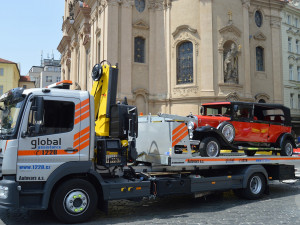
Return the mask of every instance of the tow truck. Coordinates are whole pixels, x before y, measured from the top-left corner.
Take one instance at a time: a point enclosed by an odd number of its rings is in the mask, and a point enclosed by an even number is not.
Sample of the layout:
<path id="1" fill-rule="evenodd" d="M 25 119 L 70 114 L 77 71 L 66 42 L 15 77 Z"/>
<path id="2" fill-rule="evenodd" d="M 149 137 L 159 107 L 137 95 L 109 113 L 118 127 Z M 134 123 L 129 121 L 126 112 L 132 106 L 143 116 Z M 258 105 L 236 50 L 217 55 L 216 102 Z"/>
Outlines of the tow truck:
<path id="1" fill-rule="evenodd" d="M 250 199 L 258 199 L 268 192 L 268 185 L 271 180 L 295 179 L 295 169 L 293 164 L 300 160 L 300 156 L 252 156 L 221 155 L 217 157 L 201 157 L 193 151 L 193 141 L 190 137 L 187 125 L 194 118 L 163 114 L 138 117 L 137 107 L 128 105 L 126 99 L 122 103 L 116 102 L 117 90 L 118 68 L 105 61 L 93 66 L 92 75 L 94 81 L 92 91 L 69 90 L 71 81 L 62 81 L 44 88 L 30 89 L 15 88 L 0 96 L 1 111 L 0 138 L 0 205 L 6 207 L 22 208 L 38 210 L 52 209 L 55 216 L 61 221 L 67 223 L 79 223 L 89 220 L 94 214 L 97 208 L 107 212 L 109 200 L 152 198 L 170 195 L 193 195 L 198 198 L 207 192 L 233 190 L 240 196 Z"/>

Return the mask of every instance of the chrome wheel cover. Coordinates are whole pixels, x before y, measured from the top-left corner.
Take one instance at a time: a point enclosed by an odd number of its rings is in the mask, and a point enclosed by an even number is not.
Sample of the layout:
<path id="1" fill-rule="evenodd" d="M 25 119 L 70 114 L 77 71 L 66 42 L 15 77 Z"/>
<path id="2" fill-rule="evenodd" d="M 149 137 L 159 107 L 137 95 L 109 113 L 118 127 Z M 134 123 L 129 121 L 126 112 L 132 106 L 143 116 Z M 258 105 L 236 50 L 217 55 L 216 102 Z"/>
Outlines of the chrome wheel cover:
<path id="1" fill-rule="evenodd" d="M 64 201 L 64 207 L 66 211 L 67 212 L 73 215 L 79 215 L 85 212 L 88 207 L 89 203 L 89 198 L 86 192 L 85 191 L 76 189 L 77 190 L 72 190 L 65 196 Z"/>
<path id="2" fill-rule="evenodd" d="M 260 177 L 259 176 L 255 176 L 251 178 L 250 183 L 250 189 L 251 193 L 255 194 L 259 194 L 262 189 L 262 181 Z"/>
<path id="3" fill-rule="evenodd" d="M 293 153 L 293 147 L 291 143 L 289 142 L 285 145 L 285 149 L 284 149 L 287 156 L 291 156 Z"/>
<path id="4" fill-rule="evenodd" d="M 234 128 L 231 124 L 227 124 L 223 127 L 222 132 L 222 133 L 227 140 L 228 142 L 232 142 L 234 139 L 235 133 Z"/>
<path id="5" fill-rule="evenodd" d="M 219 152 L 219 148 L 218 144 L 214 141 L 210 141 L 207 145 L 207 155 L 210 157 L 215 157 L 217 156 Z"/>

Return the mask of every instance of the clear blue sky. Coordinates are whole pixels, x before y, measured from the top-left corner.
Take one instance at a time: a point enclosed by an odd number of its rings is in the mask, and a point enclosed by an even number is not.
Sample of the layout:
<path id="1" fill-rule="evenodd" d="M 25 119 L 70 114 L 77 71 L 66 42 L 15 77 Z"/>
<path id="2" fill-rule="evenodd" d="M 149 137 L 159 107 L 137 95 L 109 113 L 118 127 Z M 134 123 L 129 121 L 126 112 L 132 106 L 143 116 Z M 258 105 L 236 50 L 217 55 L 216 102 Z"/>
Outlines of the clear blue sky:
<path id="1" fill-rule="evenodd" d="M 52 56 L 52 52 L 53 50 L 55 60 L 60 58 L 60 54 L 57 50 L 57 46 L 62 38 L 62 33 L 61 29 L 63 20 L 62 17 L 64 14 L 64 7 L 65 1 L 63 0 L 0 0 L 0 58 L 1 58 L 21 64 L 21 75 L 26 75 L 32 66 L 40 66 L 41 54 L 42 50 L 45 59 L 47 55 Z"/>

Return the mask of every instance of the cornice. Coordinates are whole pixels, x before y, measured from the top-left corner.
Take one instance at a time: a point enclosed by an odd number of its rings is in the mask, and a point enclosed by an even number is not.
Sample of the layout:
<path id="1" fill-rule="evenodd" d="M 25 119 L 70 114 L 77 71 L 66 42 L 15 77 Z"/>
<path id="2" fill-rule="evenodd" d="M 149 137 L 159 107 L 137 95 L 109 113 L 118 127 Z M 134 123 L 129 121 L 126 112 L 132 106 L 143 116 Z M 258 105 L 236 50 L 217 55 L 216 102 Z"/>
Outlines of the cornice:
<path id="1" fill-rule="evenodd" d="M 70 44 L 71 40 L 70 36 L 63 36 L 63 37 L 60 42 L 57 48 L 57 50 L 61 53 L 63 52 L 66 47 L 66 46 Z"/>

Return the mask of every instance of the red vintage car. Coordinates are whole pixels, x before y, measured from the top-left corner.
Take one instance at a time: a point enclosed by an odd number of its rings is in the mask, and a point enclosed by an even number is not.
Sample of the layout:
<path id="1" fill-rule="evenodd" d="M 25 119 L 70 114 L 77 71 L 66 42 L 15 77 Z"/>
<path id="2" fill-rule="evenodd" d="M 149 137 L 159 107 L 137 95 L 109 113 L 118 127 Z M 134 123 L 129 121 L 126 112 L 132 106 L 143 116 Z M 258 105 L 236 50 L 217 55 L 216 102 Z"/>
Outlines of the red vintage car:
<path id="1" fill-rule="evenodd" d="M 189 115 L 195 118 L 197 122 L 189 122 L 188 126 L 190 133 L 190 137 L 193 141 L 194 145 L 194 150 L 199 152 L 202 157 L 217 157 L 220 153 L 220 149 L 226 149 L 235 151 L 240 150 L 244 150 L 246 155 L 251 156 L 255 155 L 256 151 L 268 151 L 279 152 L 283 156 L 291 156 L 296 145 L 293 137 L 291 133 L 292 129 L 291 124 L 290 109 L 279 104 L 252 103 L 246 102 L 216 102 L 212 103 L 206 103 L 201 106 L 201 115 Z"/>

